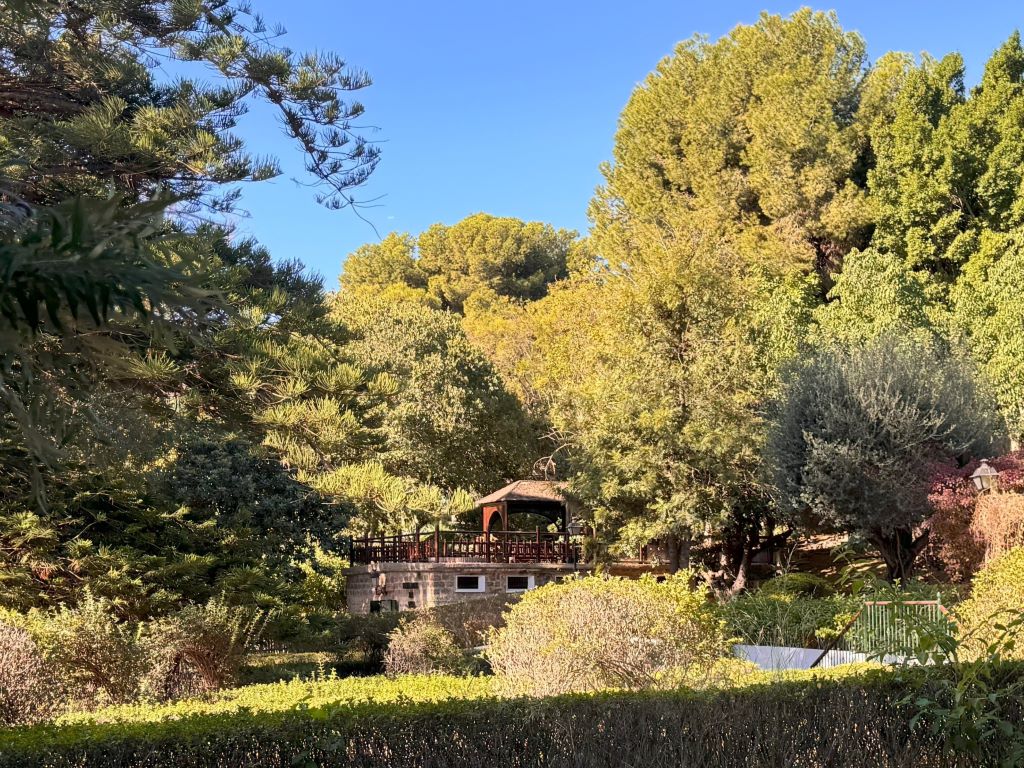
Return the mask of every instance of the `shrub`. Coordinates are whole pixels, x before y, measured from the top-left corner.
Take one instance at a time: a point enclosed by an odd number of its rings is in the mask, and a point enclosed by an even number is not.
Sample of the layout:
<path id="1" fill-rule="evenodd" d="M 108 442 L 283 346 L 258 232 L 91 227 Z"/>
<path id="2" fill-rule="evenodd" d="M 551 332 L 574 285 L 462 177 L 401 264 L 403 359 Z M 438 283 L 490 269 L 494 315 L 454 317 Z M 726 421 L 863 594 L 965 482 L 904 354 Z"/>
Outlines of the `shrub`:
<path id="1" fill-rule="evenodd" d="M 401 616 L 397 613 L 384 613 L 361 616 L 357 615 L 343 615 L 337 619 L 332 650 L 343 656 L 362 656 L 366 671 L 372 674 L 382 671 L 385 653 L 389 643 L 389 633 L 398 626 Z"/>
<path id="2" fill-rule="evenodd" d="M 138 627 L 115 619 L 110 601 L 86 594 L 82 602 L 73 609 L 65 606 L 45 613 L 33 610 L 26 618 L 26 627 L 37 644 L 49 669 L 77 707 L 94 707 L 131 701 L 137 697 L 146 666 L 146 657 L 140 642 Z"/>
<path id="3" fill-rule="evenodd" d="M 692 682 L 710 670 L 726 649 L 724 626 L 708 604 L 706 588 L 692 588 L 690 575 L 683 573 L 659 583 L 649 576 L 636 580 L 592 576 L 544 586 L 525 594 L 508 612 L 505 627 L 494 632 L 487 656 L 504 690 L 516 694 L 544 695 L 615 688 L 632 689 L 672 685 L 682 677 Z"/>
<path id="4" fill-rule="evenodd" d="M 0 726 L 6 726 L 30 723 L 49 718 L 59 710 L 61 699 L 58 686 L 50 673 L 50 669 L 28 631 L 23 628 L 0 621 Z"/>
<path id="5" fill-rule="evenodd" d="M 976 575 L 970 596 L 957 607 L 956 616 L 960 624 L 961 638 L 967 650 L 976 653 L 982 653 L 990 642 L 998 633 L 998 627 L 1008 625 L 1016 621 L 1024 608 L 1024 547 L 1011 550 L 988 564 Z M 1024 659 L 1024 643 L 1007 648 L 1004 655 L 1009 658 Z M 1019 639 L 1023 633 L 1017 624 L 1013 633 L 1014 638 Z"/>
<path id="6" fill-rule="evenodd" d="M 979 465 L 974 461 L 961 468 L 953 464 L 939 465 L 934 476 L 929 499 L 933 514 L 926 524 L 931 535 L 928 551 L 929 557 L 944 569 L 951 579 L 958 582 L 967 581 L 988 560 L 1014 547 L 1024 546 L 1024 452 L 1015 452 L 991 460 L 991 465 L 999 471 L 1000 493 L 978 494 L 969 476 Z"/>
<path id="7" fill-rule="evenodd" d="M 389 645 L 385 654 L 384 663 L 387 674 L 393 676 L 408 674 L 457 673 L 464 668 L 464 658 L 452 635 L 433 618 L 427 615 L 421 615 L 403 622 L 389 634 Z"/>
<path id="8" fill-rule="evenodd" d="M 781 594 L 811 597 L 827 597 L 835 594 L 835 588 L 827 579 L 814 574 L 794 572 L 788 572 L 779 575 L 762 584 L 759 589 L 761 594 Z"/>
<path id="9" fill-rule="evenodd" d="M 284 768 L 297 765 L 343 765 L 355 768 L 412 768 L 426 765 L 471 768 L 509 764 L 525 768 L 617 768 L 626 762 L 648 768 L 778 766 L 852 768 L 901 768 L 918 765 L 934 768 L 969 768 L 1001 764 L 1003 743 L 993 738 L 983 759 L 965 759 L 951 752 L 944 733 L 917 735 L 911 722 L 917 711 L 907 692 L 930 696 L 930 686 L 913 685 L 914 675 L 926 682 L 945 671 L 941 668 L 907 670 L 900 674 L 861 667 L 752 677 L 730 690 L 614 692 L 535 699 L 496 700 L 486 678 L 420 677 L 264 685 L 218 694 L 213 701 L 190 701 L 158 707 L 128 708 L 74 716 L 58 728 L 38 726 L 0 733 L 0 768 L 69 768 L 79 766 L 226 768 Z"/>
<path id="10" fill-rule="evenodd" d="M 855 613 L 860 603 L 855 599 L 839 596 L 817 598 L 788 592 L 781 589 L 769 590 L 766 585 L 757 591 L 740 595 L 723 604 L 722 611 L 730 632 L 742 642 L 751 645 L 773 645 L 795 647 L 820 647 L 839 632 Z"/>
<path id="11" fill-rule="evenodd" d="M 1024 493 L 996 493 L 979 497 L 972 526 L 973 533 L 984 544 L 986 560 L 998 557 L 1012 549 L 1024 546 Z"/>
<path id="12" fill-rule="evenodd" d="M 428 612 L 438 623 L 452 634 L 458 647 L 466 649 L 475 648 L 486 644 L 491 631 L 504 626 L 504 613 L 517 598 L 515 595 L 499 594 L 430 608 Z"/>
<path id="13" fill-rule="evenodd" d="M 247 609 L 229 606 L 221 600 L 212 600 L 201 606 L 189 606 L 169 617 L 152 622 L 146 627 L 145 642 L 149 666 L 142 686 L 146 693 L 159 699 L 175 698 L 217 690 L 236 682 L 246 650 L 252 647 L 259 630 L 260 617 Z"/>

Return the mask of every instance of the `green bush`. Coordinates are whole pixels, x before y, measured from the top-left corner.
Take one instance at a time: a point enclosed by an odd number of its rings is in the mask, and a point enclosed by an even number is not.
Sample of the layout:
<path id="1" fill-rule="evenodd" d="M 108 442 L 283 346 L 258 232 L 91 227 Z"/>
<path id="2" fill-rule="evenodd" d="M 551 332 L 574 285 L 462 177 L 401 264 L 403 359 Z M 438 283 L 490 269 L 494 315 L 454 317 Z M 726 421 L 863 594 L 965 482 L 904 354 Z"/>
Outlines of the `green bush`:
<path id="1" fill-rule="evenodd" d="M 385 654 L 385 671 L 392 676 L 414 674 L 456 674 L 465 667 L 463 652 L 458 647 L 452 634 L 429 615 L 419 615 L 404 621 L 389 634 L 389 645 Z"/>
<path id="2" fill-rule="evenodd" d="M 794 572 L 788 572 L 779 575 L 769 580 L 760 586 L 758 591 L 762 594 L 781 594 L 817 598 L 833 596 L 836 590 L 827 579 L 813 574 Z"/>
<path id="3" fill-rule="evenodd" d="M 1004 658 L 1024 659 L 1024 644 L 1019 641 L 1024 634 L 1018 621 L 1024 608 L 1024 548 L 1014 548 L 987 564 L 974 578 L 970 596 L 958 606 L 955 613 L 960 626 L 961 636 L 967 651 L 982 653 L 998 632 L 997 627 L 1013 625 L 1010 640 L 1019 640 L 1003 650 Z"/>
<path id="4" fill-rule="evenodd" d="M 48 719 L 59 711 L 62 698 L 60 688 L 37 645 L 26 629 L 0 621 L 0 726 L 24 724 Z"/>
<path id="5" fill-rule="evenodd" d="M 781 590 L 768 590 L 762 588 L 756 591 L 739 595 L 722 604 L 721 611 L 731 634 L 743 643 L 753 645 L 773 645 L 795 647 L 820 647 L 837 634 L 855 614 L 861 602 L 854 598 L 839 596 L 819 598 Z"/>
<path id="6" fill-rule="evenodd" d="M 79 605 L 72 607 L 63 606 L 50 612 L 32 611 L 24 618 L 25 626 L 37 644 L 52 674 L 70 698 L 73 707 L 92 707 L 129 702 L 139 697 L 142 680 L 147 670 L 147 655 L 140 639 L 139 626 L 117 620 L 110 602 L 87 593 Z"/>
<path id="7" fill-rule="evenodd" d="M 431 608 L 427 611 L 437 622 L 454 636 L 457 645 L 464 649 L 476 648 L 486 644 L 491 632 L 504 626 L 504 615 L 507 610 L 517 599 L 516 595 L 498 594 L 469 600 L 464 600 L 449 604 Z"/>
<path id="8" fill-rule="evenodd" d="M 969 768 L 999 764 L 1001 744 L 993 739 L 982 759 L 965 759 L 950 752 L 942 734 L 918 733 L 911 722 L 916 710 L 905 694 L 928 694 L 928 687 L 912 686 L 907 677 L 941 675 L 943 668 L 905 670 L 900 674 L 861 667 L 825 671 L 752 676 L 740 687 L 699 691 L 681 690 L 579 694 L 541 699 L 497 699 L 488 678 L 421 677 L 265 685 L 218 694 L 212 700 L 181 702 L 160 707 L 122 707 L 63 719 L 60 726 L 34 726 L 0 732 L 0 768 L 62 768 L 100 766 L 115 768 L 284 768 L 292 766 L 343 765 L 352 768 L 412 768 L 426 765 L 468 768 L 513 764 L 522 768 L 618 768 L 626 762 L 646 768 L 784 766 L 799 768 L 907 768 Z"/>
<path id="9" fill-rule="evenodd" d="M 152 622 L 146 626 L 143 643 L 148 658 L 143 687 L 147 694 L 162 700 L 203 693 L 226 687 L 236 681 L 246 652 L 255 643 L 260 625 L 260 616 L 242 608 L 229 606 L 221 600 L 214 599 L 201 606 L 189 606 L 166 618 Z"/>
<path id="10" fill-rule="evenodd" d="M 494 633 L 486 654 L 505 691 L 518 694 L 545 695 L 616 688 L 631 689 L 672 686 L 682 678 L 691 683 L 704 673 L 709 673 L 726 651 L 724 627 L 710 606 L 705 588 L 692 588 L 690 574 L 686 573 L 658 582 L 648 575 L 639 579 L 589 577 L 549 584 L 527 593 L 507 613 L 505 626 Z"/>

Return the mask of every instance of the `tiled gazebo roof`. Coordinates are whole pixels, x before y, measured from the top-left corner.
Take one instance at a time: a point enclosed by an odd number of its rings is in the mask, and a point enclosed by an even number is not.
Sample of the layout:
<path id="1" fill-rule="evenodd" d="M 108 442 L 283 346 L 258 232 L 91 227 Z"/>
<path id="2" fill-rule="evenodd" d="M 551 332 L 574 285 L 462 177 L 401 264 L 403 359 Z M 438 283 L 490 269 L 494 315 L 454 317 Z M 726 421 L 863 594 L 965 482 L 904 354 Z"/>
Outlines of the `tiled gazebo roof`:
<path id="1" fill-rule="evenodd" d="M 489 504 L 511 501 L 543 501 L 565 503 L 566 499 L 562 493 L 563 483 L 555 481 L 533 480 L 518 480 L 476 501 L 477 507 Z"/>

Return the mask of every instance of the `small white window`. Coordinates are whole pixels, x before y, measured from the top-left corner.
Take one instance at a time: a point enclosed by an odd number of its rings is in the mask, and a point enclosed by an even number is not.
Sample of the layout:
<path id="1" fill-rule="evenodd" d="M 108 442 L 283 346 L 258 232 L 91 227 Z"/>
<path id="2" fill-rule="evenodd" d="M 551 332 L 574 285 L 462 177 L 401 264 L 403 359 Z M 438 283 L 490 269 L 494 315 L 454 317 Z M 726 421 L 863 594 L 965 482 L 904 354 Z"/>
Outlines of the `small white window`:
<path id="1" fill-rule="evenodd" d="M 480 575 L 456 575 L 455 592 L 485 592 L 485 577 Z"/>
<path id="2" fill-rule="evenodd" d="M 507 575 L 506 592 L 510 593 L 519 592 L 524 592 L 533 589 L 535 585 L 535 577 L 531 575 Z"/>

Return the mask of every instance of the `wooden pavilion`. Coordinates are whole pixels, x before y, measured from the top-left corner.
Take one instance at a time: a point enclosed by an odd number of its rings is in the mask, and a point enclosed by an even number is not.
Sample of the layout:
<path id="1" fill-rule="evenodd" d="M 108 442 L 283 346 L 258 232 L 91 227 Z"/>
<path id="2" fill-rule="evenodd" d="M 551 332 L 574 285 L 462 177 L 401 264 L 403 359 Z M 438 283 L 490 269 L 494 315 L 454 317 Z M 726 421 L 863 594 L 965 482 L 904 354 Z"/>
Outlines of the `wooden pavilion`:
<path id="1" fill-rule="evenodd" d="M 441 530 L 439 526 L 431 533 L 424 534 L 419 531 L 389 536 L 363 537 L 352 542 L 352 560 L 354 564 L 417 562 L 463 561 L 519 563 L 538 562 L 576 564 L 580 559 L 579 543 L 571 538 L 570 525 L 573 518 L 572 505 L 563 493 L 563 484 L 554 481 L 518 480 L 478 500 L 475 505 L 481 516 L 480 530 Z M 524 521 L 532 522 L 532 527 L 521 526 Z"/>

